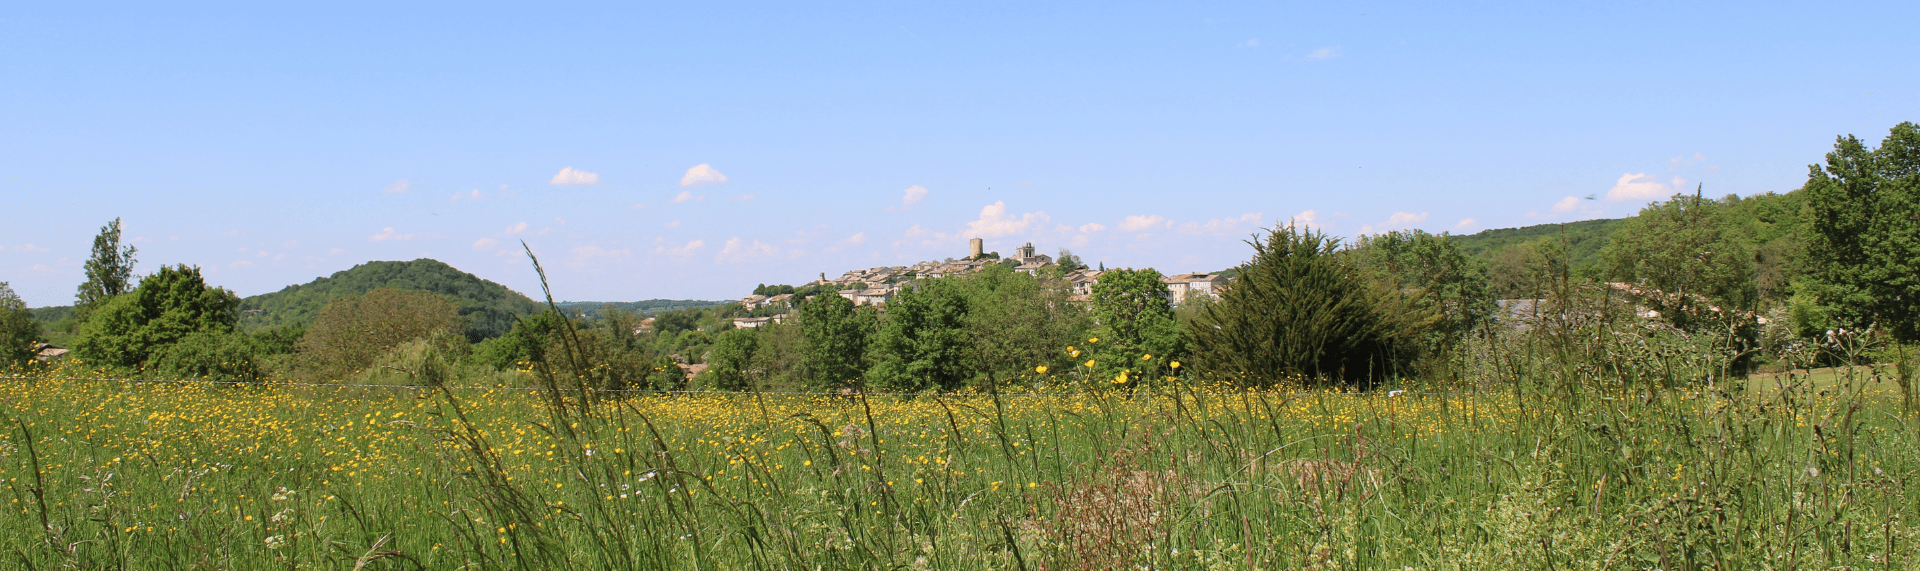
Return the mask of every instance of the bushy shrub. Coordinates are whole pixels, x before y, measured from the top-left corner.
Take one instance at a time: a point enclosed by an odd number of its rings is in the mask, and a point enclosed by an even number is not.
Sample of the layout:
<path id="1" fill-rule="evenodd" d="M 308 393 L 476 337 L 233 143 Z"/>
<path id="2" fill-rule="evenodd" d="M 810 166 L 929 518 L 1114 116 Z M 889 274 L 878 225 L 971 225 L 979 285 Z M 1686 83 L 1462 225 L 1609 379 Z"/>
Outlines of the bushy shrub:
<path id="1" fill-rule="evenodd" d="M 452 330 L 435 330 L 424 337 L 404 342 L 378 357 L 358 379 L 363 383 L 417 386 L 445 386 L 454 384 L 463 374 L 463 363 L 471 348 L 464 336 Z"/>
<path id="2" fill-rule="evenodd" d="M 224 381 L 258 382 L 266 379 L 268 368 L 263 360 L 268 354 L 264 344 L 253 336 L 232 332 L 202 331 L 188 335 L 177 342 L 162 349 L 147 369 L 147 373 L 173 379 L 202 379 Z"/>
<path id="3" fill-rule="evenodd" d="M 134 369 L 147 364 L 168 346 L 190 335 L 201 332 L 230 333 L 236 320 L 239 298 L 228 290 L 207 286 L 198 267 L 180 266 L 162 266 L 157 273 L 144 277 L 133 291 L 107 299 L 94 306 L 80 327 L 73 348 L 74 354 L 91 364 Z"/>
<path id="4" fill-rule="evenodd" d="M 1419 312 L 1418 295 L 1390 285 L 1372 283 L 1338 256 L 1339 242 L 1317 231 L 1289 226 L 1272 228 L 1267 238 L 1250 241 L 1256 252 L 1251 260 L 1238 268 L 1238 279 L 1222 292 L 1218 303 L 1202 311 L 1190 332 L 1197 370 L 1212 377 L 1251 384 L 1267 384 L 1300 377 L 1366 383 L 1409 371 L 1412 361 L 1419 356 L 1420 339 L 1439 317 Z"/>

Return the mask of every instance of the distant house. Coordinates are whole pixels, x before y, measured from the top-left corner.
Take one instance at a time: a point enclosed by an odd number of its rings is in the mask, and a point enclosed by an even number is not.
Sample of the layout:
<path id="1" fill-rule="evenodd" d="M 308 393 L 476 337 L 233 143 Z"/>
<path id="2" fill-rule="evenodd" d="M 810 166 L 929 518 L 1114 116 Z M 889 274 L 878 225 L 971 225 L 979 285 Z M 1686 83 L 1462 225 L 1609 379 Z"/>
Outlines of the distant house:
<path id="1" fill-rule="evenodd" d="M 854 292 L 852 299 L 856 305 L 869 305 L 880 306 L 885 304 L 890 301 L 895 292 L 894 288 L 878 287 Z"/>
<path id="2" fill-rule="evenodd" d="M 635 328 L 633 332 L 635 335 L 653 331 L 654 329 L 655 318 L 648 317 L 642 320 Z"/>
<path id="3" fill-rule="evenodd" d="M 55 347 L 47 343 L 35 343 L 33 347 L 34 354 L 34 359 L 44 362 L 63 356 L 69 351 L 67 349 Z"/>
<path id="4" fill-rule="evenodd" d="M 741 301 L 742 308 L 749 310 L 756 309 L 764 304 L 769 296 L 754 294 L 745 296 Z"/>
<path id="5" fill-rule="evenodd" d="M 1025 274 L 1032 275 L 1040 269 L 1046 267 L 1051 264 L 1041 263 L 1024 263 L 1015 267 L 1014 271 Z"/>
<path id="6" fill-rule="evenodd" d="M 1083 269 L 1066 274 L 1065 278 L 1071 283 L 1074 296 L 1090 296 L 1092 287 L 1105 272 L 1091 269 Z"/>
<path id="7" fill-rule="evenodd" d="M 1162 282 L 1167 285 L 1170 303 L 1177 306 L 1191 295 L 1204 295 L 1217 298 L 1218 292 L 1227 282 L 1226 278 L 1218 274 L 1209 274 L 1190 273 L 1160 278 Z"/>
<path id="8" fill-rule="evenodd" d="M 767 298 L 760 306 L 764 307 L 791 308 L 793 301 L 793 294 L 779 294 Z"/>

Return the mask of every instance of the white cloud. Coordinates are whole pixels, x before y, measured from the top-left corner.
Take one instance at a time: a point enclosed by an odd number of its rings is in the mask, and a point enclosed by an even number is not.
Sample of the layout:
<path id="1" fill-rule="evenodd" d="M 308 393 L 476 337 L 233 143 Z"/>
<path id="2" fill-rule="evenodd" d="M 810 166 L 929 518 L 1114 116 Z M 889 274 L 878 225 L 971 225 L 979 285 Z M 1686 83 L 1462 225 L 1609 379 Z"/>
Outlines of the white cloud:
<path id="1" fill-rule="evenodd" d="M 473 249 L 478 250 L 486 250 L 491 249 L 498 244 L 497 240 L 490 238 L 480 238 L 473 243 Z"/>
<path id="2" fill-rule="evenodd" d="M 28 272 L 38 274 L 54 274 L 61 273 L 56 269 L 44 264 L 35 264 L 24 269 Z"/>
<path id="3" fill-rule="evenodd" d="M 1326 220 L 1315 210 L 1309 209 L 1295 215 L 1289 223 L 1296 224 L 1303 229 L 1314 229 L 1323 231 L 1332 226 L 1332 221 Z"/>
<path id="4" fill-rule="evenodd" d="M 1606 197 L 1609 201 L 1648 200 L 1662 198 L 1671 194 L 1671 187 L 1657 181 L 1650 175 L 1646 173 L 1626 173 L 1620 176 L 1613 188 L 1607 192 Z M 1676 178 L 1676 182 L 1684 184 L 1684 180 Z"/>
<path id="5" fill-rule="evenodd" d="M 1457 224 L 1453 226 L 1453 229 L 1459 231 L 1463 231 L 1471 229 L 1477 226 L 1477 222 L 1472 218 L 1461 219 Z"/>
<path id="6" fill-rule="evenodd" d="M 773 245 L 754 240 L 749 243 L 738 237 L 733 237 L 727 241 L 720 252 L 716 254 L 716 261 L 727 263 L 736 263 L 753 261 L 777 257 L 780 253 L 780 249 Z"/>
<path id="7" fill-rule="evenodd" d="M 416 235 L 412 234 L 398 234 L 393 227 L 385 227 L 381 233 L 370 236 L 369 240 L 374 242 L 411 240 Z"/>
<path id="8" fill-rule="evenodd" d="M 1580 199 L 1573 196 L 1566 196 L 1551 207 L 1550 211 L 1555 214 L 1561 214 L 1574 211 L 1579 205 Z"/>
<path id="9" fill-rule="evenodd" d="M 1180 225 L 1179 230 L 1184 233 L 1200 235 L 1222 235 L 1244 231 L 1246 226 L 1257 227 L 1263 218 L 1262 213 L 1245 213 L 1237 217 L 1232 216 L 1210 220 L 1205 223 L 1191 222 Z"/>
<path id="10" fill-rule="evenodd" d="M 524 222 L 508 226 L 504 231 L 505 234 L 519 234 L 525 232 L 528 227 L 528 224 Z"/>
<path id="11" fill-rule="evenodd" d="M 703 163 L 688 169 L 680 182 L 680 186 L 691 187 L 724 183 L 728 181 L 728 177 L 715 169 L 709 164 Z"/>
<path id="12" fill-rule="evenodd" d="M 665 245 L 657 246 L 655 252 L 657 253 L 683 257 L 690 256 L 697 251 L 704 247 L 704 241 L 700 240 L 693 240 L 682 246 L 676 247 L 669 247 Z"/>
<path id="13" fill-rule="evenodd" d="M 1036 224 L 1044 225 L 1050 218 L 1043 212 L 1024 213 L 1018 217 L 1008 216 L 1004 201 L 999 201 L 984 207 L 978 220 L 968 223 L 964 233 L 966 237 L 977 237 L 989 239 L 1003 237 L 1023 233 Z"/>
<path id="14" fill-rule="evenodd" d="M 1259 47 L 1262 43 L 1257 39 L 1250 39 L 1245 41 L 1238 44 L 1241 47 Z"/>
<path id="15" fill-rule="evenodd" d="M 243 260 L 239 261 L 231 262 L 230 267 L 235 268 L 241 268 L 250 267 L 254 265 L 252 261 Z"/>
<path id="16" fill-rule="evenodd" d="M 1106 226 L 1098 223 L 1089 223 L 1079 227 L 1078 230 L 1083 233 L 1094 233 L 1102 231 L 1106 229 Z"/>
<path id="17" fill-rule="evenodd" d="M 1305 57 L 1310 60 L 1323 60 L 1333 58 L 1339 56 L 1339 49 L 1336 47 L 1325 47 L 1310 53 Z"/>
<path id="18" fill-rule="evenodd" d="M 290 240 L 282 244 L 283 249 L 291 249 L 299 247 L 299 242 L 292 240 Z"/>
<path id="19" fill-rule="evenodd" d="M 44 247 L 40 247 L 30 243 L 12 248 L 16 251 L 33 252 L 47 252 L 51 250 Z"/>
<path id="20" fill-rule="evenodd" d="M 692 194 L 691 191 L 682 191 L 669 201 L 676 204 L 692 201 L 704 200 L 704 196 L 700 196 Z"/>
<path id="21" fill-rule="evenodd" d="M 263 258 L 268 257 L 269 253 L 263 250 L 257 252 L 255 256 L 257 258 Z"/>
<path id="22" fill-rule="evenodd" d="M 1129 215 L 1122 221 L 1118 227 L 1119 230 L 1125 232 L 1137 232 L 1150 229 L 1159 226 L 1168 226 L 1172 225 L 1163 216 L 1157 215 L 1144 216 L 1140 215 Z"/>
<path id="23" fill-rule="evenodd" d="M 550 180 L 549 185 L 590 185 L 597 184 L 599 175 L 595 173 L 574 169 L 570 167 L 565 167 Z"/>
<path id="24" fill-rule="evenodd" d="M 668 228 L 676 228 L 682 225 L 682 222 L 678 220 L 668 222 L 663 225 Z"/>
<path id="25" fill-rule="evenodd" d="M 411 184 L 408 180 L 402 179 L 394 182 L 383 189 L 382 192 L 391 194 L 404 193 L 410 189 Z"/>
<path id="26" fill-rule="evenodd" d="M 901 205 L 887 208 L 886 211 L 898 211 L 903 212 L 908 211 L 916 205 L 924 201 L 929 192 L 925 187 L 918 185 L 914 185 L 905 189 Z"/>

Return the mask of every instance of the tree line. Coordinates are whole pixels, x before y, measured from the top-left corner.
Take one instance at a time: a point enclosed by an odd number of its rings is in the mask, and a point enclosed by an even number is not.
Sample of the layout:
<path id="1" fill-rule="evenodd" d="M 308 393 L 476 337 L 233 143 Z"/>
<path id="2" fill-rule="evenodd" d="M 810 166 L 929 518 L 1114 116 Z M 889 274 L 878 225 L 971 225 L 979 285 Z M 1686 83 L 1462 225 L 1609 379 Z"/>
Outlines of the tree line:
<path id="1" fill-rule="evenodd" d="M 529 311 L 489 335 L 473 335 L 475 315 L 442 293 L 380 289 L 330 299 L 309 325 L 238 329 L 238 297 L 204 283 L 197 268 L 174 265 L 133 281 L 134 248 L 119 243 L 117 221 L 101 229 L 74 312 L 73 354 L 87 363 L 152 374 L 251 379 L 274 377 L 432 384 L 478 378 L 506 384 L 532 366 L 572 367 L 544 357 L 566 338 L 596 356 L 561 377 L 603 388 L 926 392 L 1029 386 L 1133 387 L 1172 380 L 1257 385 L 1332 383 L 1363 386 L 1396 379 L 1448 380 L 1488 354 L 1475 348 L 1519 329 L 1539 333 L 1624 306 L 1637 323 L 1688 339 L 1707 338 L 1736 355 L 1740 372 L 1769 364 L 1789 350 L 1852 334 L 1890 348 L 1920 340 L 1920 325 L 1920 137 L 1912 123 L 1901 123 L 1877 147 L 1843 136 L 1799 191 L 1710 198 L 1700 189 L 1650 204 L 1597 242 L 1564 226 L 1555 234 L 1504 237 L 1494 246 L 1412 229 L 1342 241 L 1311 227 L 1277 226 L 1247 239 L 1250 255 L 1219 294 L 1172 301 L 1159 273 L 1149 268 L 1108 270 L 1083 300 L 1057 267 L 1027 274 L 993 264 L 974 274 L 909 281 L 885 307 L 858 305 L 828 288 L 760 287 L 759 294 L 795 293 L 795 305 L 786 321 L 735 330 L 731 318 L 789 309 L 750 311 L 737 304 L 663 311 L 651 321 L 618 307 L 606 307 L 584 320 L 579 312 Z M 8 335 L 9 360 L 20 361 L 37 333 L 11 289 L 0 289 L 0 334 Z"/>

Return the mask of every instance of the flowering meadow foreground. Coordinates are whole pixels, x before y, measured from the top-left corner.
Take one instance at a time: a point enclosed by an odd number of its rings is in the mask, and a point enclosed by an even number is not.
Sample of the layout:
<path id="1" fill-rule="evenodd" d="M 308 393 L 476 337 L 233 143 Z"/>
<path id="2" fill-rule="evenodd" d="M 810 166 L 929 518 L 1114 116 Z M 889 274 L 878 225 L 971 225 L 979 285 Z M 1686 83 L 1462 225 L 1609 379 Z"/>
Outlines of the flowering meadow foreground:
<path id="1" fill-rule="evenodd" d="M 649 395 L 614 398 L 530 391 L 141 383 L 80 379 L 71 371 L 0 380 L 0 472 L 8 491 L 0 538 L 6 568 L 255 569 L 292 568 L 361 569 L 981 569 L 1227 569 L 1920 568 L 1920 494 L 1907 484 L 1920 475 L 1920 439 L 1899 398 L 1841 386 L 1795 388 L 1788 377 L 1763 390 L 1397 393 L 1260 392 L 1175 386 L 1065 395 L 835 396 L 771 395 Z"/>

